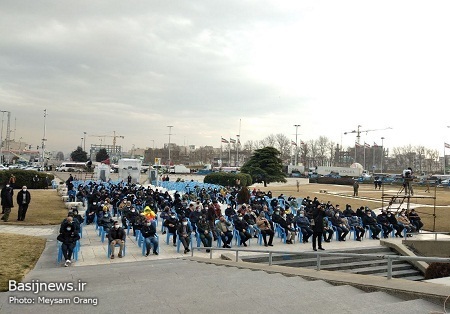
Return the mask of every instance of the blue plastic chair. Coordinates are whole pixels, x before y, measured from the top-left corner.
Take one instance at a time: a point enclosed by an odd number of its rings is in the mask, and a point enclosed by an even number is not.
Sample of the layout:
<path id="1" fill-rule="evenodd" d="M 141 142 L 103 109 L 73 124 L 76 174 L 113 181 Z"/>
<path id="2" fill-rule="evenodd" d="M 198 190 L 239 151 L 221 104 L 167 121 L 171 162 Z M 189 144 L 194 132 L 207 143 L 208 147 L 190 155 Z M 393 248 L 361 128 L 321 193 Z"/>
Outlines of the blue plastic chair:
<path id="1" fill-rule="evenodd" d="M 62 243 L 63 242 L 57 241 L 58 248 L 57 259 L 57 264 L 58 264 L 63 260 Z M 77 241 L 75 247 L 73 251 L 73 259 L 75 259 L 75 261 L 78 261 L 78 254 L 80 249 L 80 245 L 79 241 Z"/>
<path id="2" fill-rule="evenodd" d="M 110 244 L 108 240 L 107 247 L 107 257 L 109 258 L 111 255 Z M 125 241 L 123 250 L 122 254 L 123 258 L 125 256 L 126 248 L 126 241 Z M 116 242 L 115 247 L 119 247 L 120 249 L 120 245 L 117 243 Z"/>
<path id="3" fill-rule="evenodd" d="M 177 253 L 179 253 L 181 244 L 181 242 L 179 238 L 179 236 L 177 236 Z M 189 235 L 190 239 L 190 250 L 194 249 L 193 248 L 193 244 L 192 233 Z"/>
<path id="4" fill-rule="evenodd" d="M 140 234 L 138 243 L 139 247 L 142 247 L 142 255 L 145 256 L 146 252 L 146 246 L 144 242 L 144 238 L 143 238 L 142 234 Z M 160 252 L 160 247 L 158 244 L 158 250 L 157 248 L 158 255 Z M 158 240 L 159 243 L 159 238 L 157 234 L 155 236 Z M 151 250 L 153 246 L 153 245 L 151 242 Z M 140 246 L 139 244 L 140 241 Z"/>

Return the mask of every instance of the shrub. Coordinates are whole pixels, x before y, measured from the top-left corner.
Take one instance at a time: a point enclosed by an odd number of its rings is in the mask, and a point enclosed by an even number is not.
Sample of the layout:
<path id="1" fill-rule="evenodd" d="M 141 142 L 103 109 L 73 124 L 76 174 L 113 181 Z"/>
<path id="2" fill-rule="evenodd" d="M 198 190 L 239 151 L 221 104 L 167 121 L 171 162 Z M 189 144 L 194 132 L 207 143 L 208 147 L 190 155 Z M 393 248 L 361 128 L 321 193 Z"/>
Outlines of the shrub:
<path id="1" fill-rule="evenodd" d="M 39 189 L 47 187 L 46 180 L 47 175 L 50 183 L 54 179 L 54 175 L 43 172 L 29 170 L 11 169 L 13 170 L 0 171 L 0 185 L 3 185 L 9 181 L 11 175 L 12 173 L 16 177 L 15 188 L 20 188 L 25 185 L 29 188 L 33 188 L 32 178 L 36 175 L 38 175 L 39 181 L 35 188 L 39 188 Z"/>
<path id="2" fill-rule="evenodd" d="M 251 176 L 248 174 L 241 173 L 235 174 L 236 173 L 219 172 L 215 172 L 209 174 L 205 176 L 204 181 L 205 183 L 216 184 L 224 186 L 235 186 L 237 181 L 235 180 L 240 180 L 240 186 L 247 186 L 252 184 Z"/>
<path id="3" fill-rule="evenodd" d="M 436 278 L 449 277 L 450 275 L 450 263 L 430 263 L 430 264 L 426 270 L 425 275 L 425 279 L 432 279 Z"/>

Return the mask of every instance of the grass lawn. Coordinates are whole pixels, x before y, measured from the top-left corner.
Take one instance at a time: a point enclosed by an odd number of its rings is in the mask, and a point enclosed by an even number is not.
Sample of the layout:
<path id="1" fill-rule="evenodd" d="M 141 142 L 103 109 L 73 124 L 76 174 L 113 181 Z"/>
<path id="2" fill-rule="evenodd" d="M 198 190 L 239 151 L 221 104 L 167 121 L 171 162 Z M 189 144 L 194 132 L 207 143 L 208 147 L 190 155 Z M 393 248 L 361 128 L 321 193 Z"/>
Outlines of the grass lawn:
<path id="1" fill-rule="evenodd" d="M 8 280 L 12 280 L 21 281 L 24 275 L 35 266 L 36 263 L 45 247 L 46 239 L 44 238 L 14 234 L 4 233 L 0 233 L 0 237 L 3 241 L 0 241 L 0 252 L 3 252 L 0 261 L 0 292 L 8 291 Z"/>
<path id="2" fill-rule="evenodd" d="M 298 193 L 295 185 L 280 185 L 276 184 L 265 187 L 256 187 L 264 191 L 271 191 L 273 196 L 276 197 L 282 193 L 286 196 L 303 197 L 310 196 L 311 199 L 318 198 L 321 202 L 325 203 L 330 200 L 333 205 L 339 204 L 341 209 L 344 210 L 346 204 L 350 204 L 354 210 L 361 206 L 367 206 L 372 209 L 380 208 L 382 204 L 382 193 L 389 196 L 396 195 L 400 190 L 402 186 L 392 185 L 385 185 L 383 190 L 374 190 L 373 184 L 360 184 L 359 193 L 359 197 L 368 197 L 375 200 L 368 200 L 356 197 L 353 197 L 353 186 L 345 186 L 313 183 L 315 184 L 300 185 Z M 431 193 L 425 192 L 425 187 L 414 186 L 415 196 L 423 196 L 427 198 L 417 198 L 411 197 L 410 203 L 428 205 L 423 207 L 414 207 L 421 217 L 424 224 L 424 230 L 433 230 L 433 207 L 435 192 L 435 188 L 431 188 Z M 436 188 L 436 222 L 435 231 L 442 232 L 450 232 L 450 195 L 450 189 L 446 188 Z M 385 197 L 384 202 L 384 207 L 389 202 L 390 198 Z M 333 195 L 338 192 L 341 195 Z M 328 193 L 320 192 L 322 190 Z M 406 207 L 406 199 L 404 204 Z"/>
<path id="3" fill-rule="evenodd" d="M 0 221 L 0 224 L 34 225 L 51 225 L 60 224 L 62 220 L 66 217 L 68 211 L 64 205 L 64 203 L 61 198 L 57 193 L 56 190 L 51 189 L 41 190 L 29 190 L 31 194 L 31 201 L 26 216 L 25 221 L 17 221 L 18 209 L 16 202 L 16 197 L 18 190 L 14 190 L 14 206 L 12 209 L 8 222 Z"/>

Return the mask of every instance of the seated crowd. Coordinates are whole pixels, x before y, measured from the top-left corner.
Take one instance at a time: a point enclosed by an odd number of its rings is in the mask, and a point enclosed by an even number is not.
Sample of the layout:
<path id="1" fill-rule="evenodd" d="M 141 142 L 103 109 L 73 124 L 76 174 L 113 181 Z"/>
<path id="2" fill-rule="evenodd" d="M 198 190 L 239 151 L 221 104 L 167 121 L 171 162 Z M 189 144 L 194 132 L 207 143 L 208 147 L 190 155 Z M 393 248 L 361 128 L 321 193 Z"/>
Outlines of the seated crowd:
<path id="1" fill-rule="evenodd" d="M 265 192 L 255 189 L 250 192 L 250 201 L 246 204 L 237 205 L 238 188 L 207 189 L 199 188 L 183 194 L 175 192 L 173 196 L 167 192 L 135 185 L 128 185 L 122 182 L 117 185 L 93 182 L 84 185 L 73 186 L 77 200 L 84 201 L 88 204 L 84 220 L 76 210 L 69 212 L 69 217 L 62 222 L 60 232 L 68 239 L 63 251 L 66 264 L 70 264 L 71 255 L 73 250 L 68 234 L 77 234 L 83 222 L 89 225 L 95 223 L 103 228 L 108 236 L 111 251 L 110 258 L 114 258 L 114 247 L 119 244 L 119 257 L 123 256 L 123 248 L 127 229 L 132 229 L 134 236 L 138 230 L 143 237 L 147 257 L 153 245 L 153 254 L 158 255 L 158 238 L 155 224 L 148 220 L 143 212 L 148 206 L 162 221 L 162 234 L 172 235 L 172 244 L 177 247 L 177 239 L 183 244 L 185 254 L 190 251 L 191 234 L 195 234 L 204 247 L 212 247 L 212 241 L 219 241 L 224 249 L 231 247 L 231 241 L 235 238 L 239 245 L 247 246 L 247 242 L 252 238 L 257 238 L 267 246 L 273 246 L 273 238 L 276 233 L 284 239 L 286 244 L 293 244 L 297 234 L 303 243 L 308 243 L 311 236 L 315 233 L 317 221 L 315 214 L 319 208 L 323 211 L 320 233 L 325 242 L 330 242 L 336 232 L 338 241 L 346 241 L 349 232 L 353 231 L 357 241 L 361 241 L 367 231 L 372 239 L 379 239 L 381 235 L 386 238 L 395 230 L 395 237 L 403 237 L 404 230 L 409 234 L 420 230 L 423 224 L 415 211 L 394 213 L 383 211 L 377 215 L 367 207 L 362 206 L 355 211 L 347 204 L 343 210 L 337 205 L 321 202 L 315 197 L 312 201 L 309 196 L 300 200 L 293 197 L 286 198 L 283 194 L 273 198 L 271 191 Z M 226 209 L 222 214 L 221 204 L 226 204 Z"/>

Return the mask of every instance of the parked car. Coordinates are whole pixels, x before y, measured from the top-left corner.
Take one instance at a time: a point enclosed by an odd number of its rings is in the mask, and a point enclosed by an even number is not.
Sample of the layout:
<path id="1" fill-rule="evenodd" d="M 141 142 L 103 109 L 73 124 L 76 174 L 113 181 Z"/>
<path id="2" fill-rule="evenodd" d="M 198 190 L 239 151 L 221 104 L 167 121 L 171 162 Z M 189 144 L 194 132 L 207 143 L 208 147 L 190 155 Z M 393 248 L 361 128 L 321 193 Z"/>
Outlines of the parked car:
<path id="1" fill-rule="evenodd" d="M 8 170 L 8 167 L 3 166 L 5 165 L 0 165 L 0 170 Z"/>

